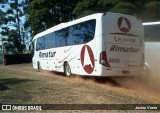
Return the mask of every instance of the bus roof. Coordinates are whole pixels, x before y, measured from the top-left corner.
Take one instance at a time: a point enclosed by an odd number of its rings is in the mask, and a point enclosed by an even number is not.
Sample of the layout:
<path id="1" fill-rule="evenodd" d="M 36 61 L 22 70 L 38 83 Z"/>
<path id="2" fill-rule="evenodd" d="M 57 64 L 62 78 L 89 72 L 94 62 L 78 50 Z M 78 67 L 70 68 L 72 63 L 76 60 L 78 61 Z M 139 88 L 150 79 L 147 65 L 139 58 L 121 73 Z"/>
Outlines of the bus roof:
<path id="1" fill-rule="evenodd" d="M 155 25 L 160 24 L 160 21 L 156 21 L 158 22 L 146 22 L 142 24 L 144 25 Z"/>

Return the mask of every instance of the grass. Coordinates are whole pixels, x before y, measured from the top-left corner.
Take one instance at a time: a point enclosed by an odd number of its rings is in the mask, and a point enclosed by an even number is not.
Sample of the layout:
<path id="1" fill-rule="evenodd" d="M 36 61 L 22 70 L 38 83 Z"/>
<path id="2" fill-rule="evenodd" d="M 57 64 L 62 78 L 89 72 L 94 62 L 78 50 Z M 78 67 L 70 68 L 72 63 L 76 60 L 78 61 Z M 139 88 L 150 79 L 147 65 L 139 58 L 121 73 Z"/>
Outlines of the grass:
<path id="1" fill-rule="evenodd" d="M 109 86 L 103 83 L 98 83 L 96 82 L 91 79 L 87 80 L 83 78 L 79 77 L 68 78 L 54 73 L 42 71 L 43 72 L 37 72 L 33 70 L 32 69 L 31 65 L 26 65 L 20 64 L 22 65 L 2 66 L 0 66 L 0 103 L 7 104 L 126 104 L 153 103 L 148 100 L 149 99 L 144 99 L 138 96 L 132 95 L 131 92 L 125 89 L 117 87 Z"/>

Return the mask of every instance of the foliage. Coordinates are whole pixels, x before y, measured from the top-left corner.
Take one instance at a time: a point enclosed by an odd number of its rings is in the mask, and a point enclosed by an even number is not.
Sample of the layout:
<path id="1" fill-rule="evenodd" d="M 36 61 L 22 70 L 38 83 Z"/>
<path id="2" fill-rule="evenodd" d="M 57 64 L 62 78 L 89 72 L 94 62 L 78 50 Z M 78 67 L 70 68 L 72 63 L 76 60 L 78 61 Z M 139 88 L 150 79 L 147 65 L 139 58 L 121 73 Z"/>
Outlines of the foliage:
<path id="1" fill-rule="evenodd" d="M 155 1 L 147 3 L 145 5 L 145 9 L 146 9 L 144 13 L 143 14 L 143 19 L 146 21 L 155 21 L 160 20 L 160 2 L 153 2 Z"/>
<path id="2" fill-rule="evenodd" d="M 23 10 L 26 6 L 25 2 L 24 1 L 14 0 L 1 0 L 0 3 L 4 5 L 1 5 L 0 15 L 2 15 L 0 19 L 1 33 L 2 36 L 7 37 L 8 37 L 8 41 L 7 42 L 5 41 L 4 47 L 7 52 L 18 53 L 22 53 L 26 46 L 25 47 L 24 38 L 24 29 L 23 24 L 21 20 L 21 16 L 22 18 L 25 14 Z"/>
<path id="3" fill-rule="evenodd" d="M 84 16 L 95 13 L 100 12 L 110 12 L 121 13 L 133 15 L 136 15 L 142 19 L 142 21 L 156 21 L 160 20 L 160 2 L 157 0 L 140 0 L 142 1 L 136 0 L 102 0 L 84 0 L 80 2 L 79 2 L 75 8 L 75 12 L 78 18 Z"/>
<path id="4" fill-rule="evenodd" d="M 7 42 L 4 43 L 5 47 L 6 50 L 11 52 L 15 54 L 15 53 L 19 53 L 23 51 L 26 47 L 25 44 L 20 44 L 19 40 L 18 39 L 18 34 L 19 36 L 18 32 L 14 31 L 16 30 L 11 30 L 10 32 L 9 30 Z"/>
<path id="5" fill-rule="evenodd" d="M 17 51 L 17 53 L 22 53 L 25 47 L 24 44 L 25 44 L 24 40 L 28 38 L 27 33 L 30 32 L 34 37 L 34 35 L 60 23 L 67 22 L 80 17 L 95 13 L 104 12 L 111 12 L 128 14 L 133 15 L 137 15 L 143 22 L 146 21 L 156 21 L 160 20 L 160 4 L 159 0 L 140 0 L 142 1 L 136 0 L 83 0 L 0 0 L 0 8 L 1 6 L 0 13 L 0 17 L 1 35 L 8 37 L 8 42 L 6 42 L 6 50 L 8 51 L 12 51 L 11 48 L 13 48 L 13 51 Z M 24 17 L 25 15 L 25 23 L 21 21 L 21 18 Z M 4 9 L 6 10 L 1 10 Z"/>
<path id="6" fill-rule="evenodd" d="M 79 0 L 47 0 L 32 0 L 31 4 L 30 4 L 28 12 L 29 12 L 29 17 L 28 21 L 31 25 L 31 31 L 33 36 L 38 33 L 44 31 L 44 30 L 60 23 L 65 22 L 72 20 L 76 17 L 75 16 L 73 10 L 75 8 L 76 4 Z"/>

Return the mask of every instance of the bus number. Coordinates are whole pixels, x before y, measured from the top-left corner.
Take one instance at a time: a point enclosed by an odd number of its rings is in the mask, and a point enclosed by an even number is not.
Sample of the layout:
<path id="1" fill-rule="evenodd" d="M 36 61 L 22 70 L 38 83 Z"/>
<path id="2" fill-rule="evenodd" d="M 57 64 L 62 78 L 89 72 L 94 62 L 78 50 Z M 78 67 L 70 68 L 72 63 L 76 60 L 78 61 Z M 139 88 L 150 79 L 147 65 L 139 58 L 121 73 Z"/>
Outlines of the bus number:
<path id="1" fill-rule="evenodd" d="M 120 59 L 118 58 L 109 58 L 108 62 L 111 63 L 119 63 L 120 61 Z"/>

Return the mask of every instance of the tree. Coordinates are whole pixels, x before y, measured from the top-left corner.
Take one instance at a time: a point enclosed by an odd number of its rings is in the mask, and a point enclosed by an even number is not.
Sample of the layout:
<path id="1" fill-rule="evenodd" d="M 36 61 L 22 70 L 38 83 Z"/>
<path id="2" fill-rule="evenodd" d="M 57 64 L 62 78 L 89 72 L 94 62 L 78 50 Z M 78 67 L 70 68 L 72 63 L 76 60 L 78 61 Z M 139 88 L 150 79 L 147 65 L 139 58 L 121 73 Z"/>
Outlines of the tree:
<path id="1" fill-rule="evenodd" d="M 31 25 L 31 30 L 32 36 L 33 36 L 40 32 L 44 31 L 44 30 L 56 25 L 60 23 L 69 21 L 74 20 L 72 19 L 76 17 L 75 16 L 73 10 L 75 7 L 78 1 L 81 1 L 79 0 L 46 0 L 32 0 L 32 1 L 29 7 L 29 18 L 28 20 Z"/>
<path id="2" fill-rule="evenodd" d="M 105 12 L 110 10 L 119 0 L 84 0 L 80 2 L 79 2 L 75 8 L 74 10 L 76 14 L 77 18 L 91 14 L 96 13 Z"/>
<path id="3" fill-rule="evenodd" d="M 144 12 L 142 17 L 144 21 L 159 21 L 160 19 L 160 2 L 154 1 L 150 2 L 145 4 L 145 12 Z"/>
<path id="4" fill-rule="evenodd" d="M 155 21 L 160 20 L 160 2 L 157 0 L 140 0 L 142 1 L 136 0 L 102 0 L 84 0 L 80 2 L 79 2 L 75 8 L 74 10 L 78 18 L 84 16 L 95 13 L 102 12 L 110 12 L 121 13 L 133 15 L 136 15 L 142 19 L 142 21 Z"/>
<path id="5" fill-rule="evenodd" d="M 1 2 L 0 7 L 0 26 L 1 26 L 6 23 L 7 23 L 6 17 L 5 16 L 5 12 L 1 9 L 4 8 L 4 4 L 7 3 L 7 0 L 0 0 L 0 4 Z"/>
<path id="6" fill-rule="evenodd" d="M 8 38 L 8 42 L 5 42 L 5 47 L 6 51 L 10 51 L 16 53 L 22 53 L 26 46 L 25 47 L 24 36 L 24 29 L 22 19 L 23 16 L 24 18 L 25 12 L 24 14 L 23 8 L 27 6 L 26 5 L 25 1 L 11 0 L 4 0 L 0 1 L 3 5 L 2 4 L 3 8 L 2 6 L 3 12 L 1 9 L 1 13 L 2 11 L 4 16 L 1 20 L 2 21 L 0 25 L 1 25 L 1 30 L 2 28 L 1 32 L 2 36 L 4 36 Z M 12 49 L 14 50 L 11 50 Z"/>

